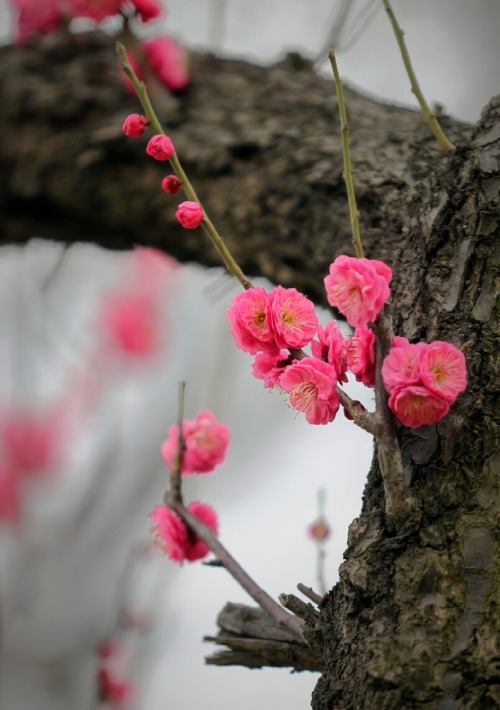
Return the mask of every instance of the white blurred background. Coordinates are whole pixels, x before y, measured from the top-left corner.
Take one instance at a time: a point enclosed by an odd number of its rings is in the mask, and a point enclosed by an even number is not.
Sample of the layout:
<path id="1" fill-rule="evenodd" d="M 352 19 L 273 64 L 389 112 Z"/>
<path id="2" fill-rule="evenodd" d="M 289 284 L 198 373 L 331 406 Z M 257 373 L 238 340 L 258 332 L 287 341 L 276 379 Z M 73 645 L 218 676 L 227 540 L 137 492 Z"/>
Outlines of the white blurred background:
<path id="1" fill-rule="evenodd" d="M 327 490 L 326 513 L 334 532 L 327 549 L 326 582 L 335 583 L 350 521 L 357 515 L 372 448 L 370 438 L 340 416 L 328 427 L 311 427 L 288 408 L 279 394 L 266 391 L 249 373 L 250 358 L 235 349 L 223 316 L 235 288 L 218 289 L 220 273 L 189 266 L 179 268 L 163 314 L 170 344 L 163 361 L 154 367 L 110 370 L 92 361 L 93 318 L 100 294 L 124 274 L 126 257 L 85 246 L 72 246 L 62 258 L 61 246 L 34 241 L 24 248 L 3 247 L 0 251 L 0 406 L 17 399 L 34 406 L 53 401 L 91 360 L 99 393 L 85 426 L 69 433 L 64 462 L 53 478 L 34 488 L 27 501 L 26 520 L 19 532 L 0 528 L 0 710 L 88 710 L 97 706 L 91 693 L 97 639 L 113 634 L 120 606 L 147 619 L 147 630 L 127 635 L 136 700 L 128 706 L 133 710 L 189 710 L 202 704 L 206 709 L 306 708 L 317 677 L 308 673 L 290 675 L 286 670 L 223 669 L 205 666 L 203 656 L 214 649 L 200 639 L 215 632 L 215 617 L 226 601 L 251 603 L 224 571 L 193 564 L 179 569 L 166 559 L 132 552 L 148 539 L 147 514 L 160 500 L 167 481 L 158 446 L 176 415 L 177 381 L 187 379 L 186 416 L 193 417 L 200 408 L 210 408 L 233 432 L 228 461 L 213 474 L 186 482 L 186 495 L 212 504 L 219 512 L 222 540 L 247 569 L 272 595 L 293 591 L 298 581 L 316 587 L 315 547 L 306 535 L 306 526 L 316 518 L 318 488 Z M 327 0 L 170 0 L 164 28 L 187 46 L 270 64 L 291 49 L 315 58 L 324 54 L 334 31 L 342 76 L 366 92 L 402 104 L 412 104 L 412 97 L 382 2 Z M 424 94 L 460 119 L 475 121 L 483 105 L 498 90 L 500 5 L 497 0 L 393 0 Z M 6 2 L 0 5 L 1 38 L 7 42 L 9 30 Z M 348 10 L 346 22 L 338 33 L 339 10 Z"/>

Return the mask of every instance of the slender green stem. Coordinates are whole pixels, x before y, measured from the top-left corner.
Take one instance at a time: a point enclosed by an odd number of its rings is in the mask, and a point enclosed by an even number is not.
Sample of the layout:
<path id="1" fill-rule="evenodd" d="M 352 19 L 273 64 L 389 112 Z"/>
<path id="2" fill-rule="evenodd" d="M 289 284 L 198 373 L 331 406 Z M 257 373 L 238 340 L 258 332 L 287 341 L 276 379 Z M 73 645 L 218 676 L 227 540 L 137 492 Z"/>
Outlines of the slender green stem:
<path id="1" fill-rule="evenodd" d="M 456 146 L 447 138 L 436 117 L 430 109 L 424 97 L 414 72 L 404 38 L 404 30 L 399 26 L 389 0 L 383 0 L 384 6 L 388 15 L 396 37 L 406 71 L 410 80 L 412 90 L 418 101 L 422 111 L 425 120 L 439 143 L 444 150 L 451 152 L 455 150 Z"/>
<path id="2" fill-rule="evenodd" d="M 352 239 L 356 255 L 359 259 L 364 256 L 359 227 L 359 217 L 356 202 L 350 157 L 349 140 L 349 129 L 342 82 L 339 73 L 334 51 L 335 50 L 331 49 L 328 56 L 331 64 L 336 87 L 341 125 L 342 145 L 344 169 L 344 180 L 346 185 L 350 217 L 352 235 Z"/>
<path id="3" fill-rule="evenodd" d="M 123 70 L 131 81 L 152 129 L 158 134 L 166 135 L 157 117 L 150 100 L 145 83 L 138 79 L 128 60 L 125 47 L 122 43 L 116 42 L 116 49 L 122 63 Z M 241 269 L 231 254 L 223 239 L 203 209 L 203 216 L 202 227 L 221 257 L 226 268 L 240 283 L 244 289 L 252 288 L 252 283 Z M 176 152 L 174 152 L 169 161 L 173 170 L 181 182 L 184 191 L 189 200 L 202 204 L 195 191 L 181 164 Z"/>

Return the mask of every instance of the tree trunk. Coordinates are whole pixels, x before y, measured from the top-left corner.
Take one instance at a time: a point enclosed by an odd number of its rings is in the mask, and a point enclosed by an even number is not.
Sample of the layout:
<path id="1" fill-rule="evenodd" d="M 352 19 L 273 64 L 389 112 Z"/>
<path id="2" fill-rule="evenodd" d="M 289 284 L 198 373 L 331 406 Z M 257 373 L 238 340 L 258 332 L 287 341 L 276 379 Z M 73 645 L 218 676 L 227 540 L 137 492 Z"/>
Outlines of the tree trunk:
<path id="1" fill-rule="evenodd" d="M 459 148 L 451 157 L 442 154 L 417 113 L 379 103 L 347 91 L 356 187 L 367 256 L 386 260 L 394 270 L 392 308 L 395 332 L 412 340 L 449 340 L 466 350 L 470 386 L 439 425 L 399 430 L 406 472 L 421 510 L 420 522 L 396 533 L 385 524 L 382 481 L 375 462 L 370 472 L 360 517 L 352 523 L 339 582 L 324 600 L 315 632 L 321 636 L 326 669 L 313 695 L 313 709 L 415 709 L 496 708 L 500 706 L 500 571 L 498 544 L 500 517 L 498 391 L 498 216 L 500 100 L 492 100 L 475 129 L 442 118 L 442 123 Z M 332 83 L 316 76 L 310 64 L 294 55 L 270 69 L 198 55 L 192 59 L 193 85 L 181 98 L 155 94 L 162 120 L 213 221 L 219 226 L 235 256 L 246 271 L 304 291 L 319 303 L 324 303 L 322 280 L 337 253 L 351 253 L 337 110 Z M 174 200 L 163 193 L 159 184 L 166 168 L 144 156 L 145 139 L 127 140 L 119 130 L 125 114 L 140 108 L 122 89 L 111 40 L 99 34 L 77 35 L 55 34 L 24 48 L 0 49 L 0 208 L 3 242 L 24 241 L 34 235 L 67 241 L 93 241 L 110 248 L 127 248 L 134 244 L 156 245 L 182 260 L 218 265 L 218 258 L 199 230 L 182 231 L 174 221 Z"/>
<path id="2" fill-rule="evenodd" d="M 313 709 L 352 708 L 453 710 L 460 708 L 487 710 L 500 707 L 500 559 L 498 548 L 500 513 L 499 401 L 498 318 L 498 217 L 500 100 L 491 101 L 470 141 L 445 168 L 434 174 L 430 166 L 409 204 L 408 232 L 392 262 L 399 273 L 393 295 L 394 330 L 414 340 L 444 339 L 465 348 L 470 384 L 450 413 L 439 425 L 399 431 L 407 474 L 423 515 L 418 528 L 394 535 L 385 527 L 382 484 L 376 465 L 372 467 L 365 492 L 362 515 L 350 525 L 348 545 L 338 584 L 325 599 L 321 621 L 327 669 L 314 694 Z"/>

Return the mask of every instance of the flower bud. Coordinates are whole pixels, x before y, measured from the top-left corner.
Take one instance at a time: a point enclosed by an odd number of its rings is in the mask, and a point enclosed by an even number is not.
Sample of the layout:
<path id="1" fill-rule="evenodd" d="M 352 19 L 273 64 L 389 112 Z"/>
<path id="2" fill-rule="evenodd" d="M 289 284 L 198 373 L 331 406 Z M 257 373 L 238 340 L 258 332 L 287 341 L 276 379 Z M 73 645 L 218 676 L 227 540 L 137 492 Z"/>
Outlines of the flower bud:
<path id="1" fill-rule="evenodd" d="M 162 134 L 157 134 L 150 139 L 146 148 L 147 154 L 160 161 L 169 160 L 174 153 L 175 149 L 171 140 L 169 137 Z"/>
<path id="2" fill-rule="evenodd" d="M 308 534 L 310 538 L 319 543 L 326 541 L 331 535 L 331 531 L 330 527 L 327 522 L 322 516 L 308 526 Z"/>
<path id="3" fill-rule="evenodd" d="M 180 224 L 187 229 L 192 229 L 198 227 L 203 220 L 203 210 L 201 206 L 198 202 L 190 201 L 184 201 L 179 206 L 175 215 Z"/>
<path id="4" fill-rule="evenodd" d="M 162 189 L 169 194 L 175 194 L 179 192 L 182 188 L 182 184 L 179 178 L 175 175 L 167 175 L 162 181 Z"/>
<path id="5" fill-rule="evenodd" d="M 123 124 L 122 129 L 126 136 L 133 138 L 141 136 L 144 132 L 145 128 L 148 123 L 147 117 L 142 115 L 136 114 L 129 114 L 126 118 Z"/>

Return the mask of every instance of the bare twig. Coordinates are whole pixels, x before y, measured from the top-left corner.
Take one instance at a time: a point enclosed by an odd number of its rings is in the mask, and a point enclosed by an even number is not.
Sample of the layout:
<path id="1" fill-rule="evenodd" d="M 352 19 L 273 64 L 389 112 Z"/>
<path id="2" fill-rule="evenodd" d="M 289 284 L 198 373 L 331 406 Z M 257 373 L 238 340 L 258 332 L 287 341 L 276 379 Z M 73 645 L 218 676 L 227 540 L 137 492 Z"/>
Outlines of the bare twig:
<path id="1" fill-rule="evenodd" d="M 424 97 L 413 69 L 404 38 L 404 32 L 397 21 L 389 0 L 382 0 L 395 34 L 401 54 L 405 68 L 409 77 L 412 90 L 420 105 L 424 119 L 429 126 L 434 135 L 443 149 L 449 152 L 455 151 L 456 147 L 446 136 L 438 121 L 436 116 L 430 109 Z"/>
<path id="2" fill-rule="evenodd" d="M 357 208 L 352 173 L 349 144 L 349 128 L 348 123 L 342 83 L 336 61 L 334 50 L 331 49 L 328 56 L 332 67 L 336 88 L 341 125 L 342 147 L 344 166 L 344 179 L 346 186 L 350 216 L 353 244 L 357 258 L 360 258 L 364 256 L 359 227 L 359 216 Z"/>
<path id="3" fill-rule="evenodd" d="M 128 59 L 125 46 L 117 41 L 116 49 L 122 64 L 123 70 L 131 81 L 151 126 L 155 133 L 166 135 L 157 117 L 150 100 L 145 83 L 139 80 L 131 66 Z M 252 284 L 240 268 L 227 247 L 223 239 L 203 208 L 203 220 L 201 224 L 204 230 L 221 257 L 227 269 L 240 283 L 244 289 L 252 288 Z M 172 168 L 181 182 L 184 191 L 189 200 L 202 204 L 185 172 L 175 151 L 169 161 Z"/>
<path id="4" fill-rule="evenodd" d="M 289 631 L 298 642 L 305 643 L 301 628 L 301 623 L 293 616 L 287 612 L 251 578 L 220 542 L 210 528 L 206 526 L 197 518 L 181 503 L 176 500 L 169 503 L 171 507 L 194 533 L 198 537 L 202 540 L 217 557 L 231 575 L 254 600 L 265 611 L 281 626 Z"/>
<path id="5" fill-rule="evenodd" d="M 315 592 L 312 588 L 308 587 L 302 583 L 297 583 L 297 589 L 305 596 L 316 604 L 319 605 L 322 601 L 323 597 Z"/>

